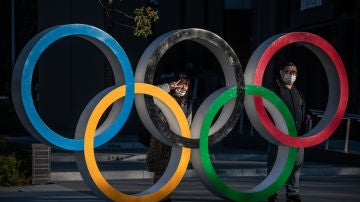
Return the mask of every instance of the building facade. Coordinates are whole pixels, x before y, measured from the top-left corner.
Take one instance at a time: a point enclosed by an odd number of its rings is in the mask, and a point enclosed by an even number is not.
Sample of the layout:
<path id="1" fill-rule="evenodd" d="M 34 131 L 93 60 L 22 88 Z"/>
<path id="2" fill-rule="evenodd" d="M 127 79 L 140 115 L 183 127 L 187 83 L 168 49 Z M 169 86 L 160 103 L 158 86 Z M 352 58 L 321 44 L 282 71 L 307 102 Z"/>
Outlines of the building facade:
<path id="1" fill-rule="evenodd" d="M 359 77 L 360 55 L 359 50 L 360 2 L 355 0 L 342 1 L 338 0 L 278 0 L 274 1 L 252 0 L 170 0 L 129 0 L 121 1 L 113 0 L 101 1 L 106 7 L 123 10 L 131 14 L 136 7 L 151 5 L 159 10 L 159 21 L 153 25 L 153 35 L 147 38 L 138 38 L 133 35 L 132 30 L 120 25 L 132 22 L 113 11 L 108 11 L 101 6 L 98 1 L 79 0 L 75 1 L 67 0 L 58 1 L 34 0 L 7 0 L 0 2 L 1 16 L 0 21 L 3 27 L 1 41 L 0 82 L 0 95 L 4 99 L 10 99 L 10 82 L 13 63 L 20 51 L 33 36 L 46 28 L 60 24 L 79 23 L 89 24 L 103 29 L 110 34 L 122 45 L 129 57 L 134 70 L 141 55 L 147 46 L 158 36 L 172 30 L 197 27 L 209 30 L 224 38 L 236 52 L 244 69 L 253 51 L 265 40 L 276 34 L 290 32 L 309 32 L 319 35 L 331 43 L 339 53 L 346 67 L 349 79 L 350 95 L 347 113 L 360 114 L 360 89 Z M 38 94 L 38 109 L 40 114 L 50 127 L 62 133 L 71 134 L 84 107 L 91 98 L 103 89 L 113 84 L 113 76 L 109 64 L 102 54 L 94 46 L 83 40 L 74 38 L 60 40 L 47 50 L 39 61 L 37 71 L 34 75 L 34 92 Z M 161 82 L 161 74 L 170 72 L 179 73 L 186 70 L 194 77 L 200 78 L 196 98 L 198 103 L 224 83 L 219 64 L 214 56 L 204 47 L 191 41 L 185 41 L 173 47 L 164 55 L 159 64 L 156 82 Z M 311 109 L 325 110 L 327 99 L 327 81 L 322 66 L 315 56 L 304 47 L 294 44 L 279 51 L 270 63 L 264 78 L 264 84 L 276 78 L 278 65 L 284 60 L 293 60 L 298 66 L 300 71 L 298 85 L 302 88 Z M 132 134 L 139 132 L 139 120 L 134 110 L 124 132 Z"/>

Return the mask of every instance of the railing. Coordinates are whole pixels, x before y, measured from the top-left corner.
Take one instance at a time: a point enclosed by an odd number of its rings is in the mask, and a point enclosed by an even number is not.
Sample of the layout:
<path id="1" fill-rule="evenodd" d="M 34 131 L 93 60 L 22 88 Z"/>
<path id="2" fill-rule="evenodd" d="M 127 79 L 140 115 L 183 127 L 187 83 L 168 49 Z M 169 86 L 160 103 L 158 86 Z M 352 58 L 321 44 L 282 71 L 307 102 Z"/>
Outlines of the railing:
<path id="1" fill-rule="evenodd" d="M 356 114 L 345 114 L 343 118 L 341 119 L 346 120 L 346 129 L 345 138 L 344 149 L 344 153 L 348 153 L 349 149 L 349 144 L 350 130 L 351 120 L 354 120 L 360 122 L 360 115 Z M 323 117 L 323 115 L 324 111 L 320 110 L 310 110 L 313 116 L 319 117 L 319 118 Z M 328 150 L 329 148 L 329 143 L 330 139 L 329 137 L 326 141 L 325 145 L 325 149 Z M 312 119 L 310 122 L 310 128 L 312 128 Z"/>

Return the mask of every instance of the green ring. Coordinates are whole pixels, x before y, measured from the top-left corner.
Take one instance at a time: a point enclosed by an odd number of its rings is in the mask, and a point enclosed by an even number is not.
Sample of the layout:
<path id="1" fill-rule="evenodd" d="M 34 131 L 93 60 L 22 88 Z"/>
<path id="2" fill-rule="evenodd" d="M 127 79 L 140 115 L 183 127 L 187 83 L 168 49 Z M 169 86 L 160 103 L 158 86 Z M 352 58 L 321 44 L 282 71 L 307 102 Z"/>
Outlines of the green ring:
<path id="1" fill-rule="evenodd" d="M 205 173 L 217 191 L 228 199 L 236 201 L 257 201 L 265 199 L 278 191 L 285 183 L 290 175 L 295 163 L 297 154 L 297 149 L 293 147 L 289 147 L 289 153 L 284 168 L 278 178 L 269 186 L 259 191 L 254 191 L 250 190 L 242 192 L 234 189 L 225 184 L 217 175 L 210 159 L 208 148 L 208 134 L 213 120 L 219 110 L 229 101 L 237 97 L 237 88 L 233 87 L 221 94 L 209 108 L 204 118 L 200 133 L 200 143 L 199 147 L 200 151 L 200 157 Z M 273 92 L 263 87 L 249 84 L 245 86 L 245 95 L 255 95 L 263 97 L 272 103 L 280 112 L 284 118 L 290 136 L 297 136 L 295 124 L 292 116 L 289 110 L 283 101 Z"/>

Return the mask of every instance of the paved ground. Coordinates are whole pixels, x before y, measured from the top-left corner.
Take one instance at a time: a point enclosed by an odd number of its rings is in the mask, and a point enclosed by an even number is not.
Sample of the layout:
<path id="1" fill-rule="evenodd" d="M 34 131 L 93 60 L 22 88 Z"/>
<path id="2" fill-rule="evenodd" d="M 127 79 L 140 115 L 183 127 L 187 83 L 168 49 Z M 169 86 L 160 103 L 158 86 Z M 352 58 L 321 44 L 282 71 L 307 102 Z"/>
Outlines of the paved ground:
<path id="1" fill-rule="evenodd" d="M 306 202 L 311 201 L 322 202 L 335 201 L 354 202 L 360 201 L 360 154 L 354 155 L 320 149 L 306 149 L 305 163 L 302 170 L 301 187 L 301 194 Z M 51 183 L 43 185 L 34 185 L 19 187 L 0 187 L 0 202 L 22 201 L 39 202 L 61 202 L 105 201 L 94 194 L 82 180 L 71 152 L 58 151 L 53 148 L 52 153 Z M 151 186 L 151 174 L 145 170 L 145 159 L 146 149 L 137 142 L 132 140 L 127 142 L 112 144 L 104 151 L 100 149 L 96 152 L 98 163 L 103 173 L 107 173 L 110 183 L 120 191 L 130 194 L 141 192 Z M 216 171 L 227 184 L 238 190 L 246 190 L 258 184 L 266 176 L 266 152 L 264 151 L 234 148 L 214 148 L 211 152 Z M 191 172 L 192 168 L 190 164 L 188 173 L 172 195 L 173 201 L 225 201 L 213 194 L 202 185 L 198 178 Z M 280 201 L 285 201 L 284 188 L 280 192 Z"/>
<path id="2" fill-rule="evenodd" d="M 14 201 L 19 202 L 57 202 L 61 201 L 66 202 L 79 202 L 86 201 L 97 202 L 104 201 L 93 194 L 83 181 L 67 181 L 65 182 L 57 182 L 56 184 L 40 185 L 36 185 L 21 187 L 4 188 L 0 186 L 0 201 L 10 202 Z M 360 176 L 303 176 L 301 184 L 301 193 L 305 202 L 336 202 L 340 201 L 349 202 L 358 202 L 360 199 L 360 194 L 359 190 L 360 184 Z M 215 196 L 202 185 L 197 178 L 184 178 L 171 197 L 175 202 L 188 201 L 197 202 L 214 201 L 225 201 Z M 130 194 L 137 193 L 142 191 L 149 187 L 151 183 L 151 179 L 145 179 L 141 180 L 113 180 L 109 182 L 120 191 Z M 245 190 L 255 185 L 261 181 L 263 177 L 234 177 L 230 178 L 222 178 L 226 183 L 238 190 Z M 280 192 L 280 201 L 285 201 L 284 192 L 284 188 Z"/>

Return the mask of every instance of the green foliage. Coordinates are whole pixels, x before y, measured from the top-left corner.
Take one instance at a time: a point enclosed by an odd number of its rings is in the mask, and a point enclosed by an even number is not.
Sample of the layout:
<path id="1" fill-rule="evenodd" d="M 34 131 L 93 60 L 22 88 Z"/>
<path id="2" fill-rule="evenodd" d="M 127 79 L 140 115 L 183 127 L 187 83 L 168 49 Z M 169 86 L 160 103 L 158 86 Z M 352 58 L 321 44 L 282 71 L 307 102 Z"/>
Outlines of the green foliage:
<path id="1" fill-rule="evenodd" d="M 18 156 L 17 157 L 14 153 L 7 156 L 0 155 L 0 186 L 16 186 L 20 185 L 29 184 L 31 180 L 31 164 L 30 159 L 22 158 Z"/>
<path id="2" fill-rule="evenodd" d="M 143 37 L 145 38 L 153 34 L 151 28 L 152 28 L 152 24 L 156 22 L 159 18 L 158 13 L 159 12 L 150 6 L 145 7 L 143 6 L 134 10 L 134 16 L 128 14 L 122 10 L 113 8 L 109 8 L 102 0 L 98 0 L 99 3 L 103 8 L 106 12 L 105 12 L 109 17 L 111 12 L 112 13 L 113 13 L 121 15 L 126 18 L 134 21 L 134 24 L 130 23 L 129 24 L 125 24 L 115 21 L 114 23 L 134 30 L 133 32 L 135 36 L 139 37 Z M 120 3 L 123 0 L 119 0 Z"/>
<path id="3" fill-rule="evenodd" d="M 152 23 L 156 22 L 159 18 L 158 15 L 158 11 L 154 10 L 153 8 L 149 6 L 145 8 L 143 5 L 141 8 L 136 8 L 134 12 L 136 16 L 135 16 L 134 20 L 136 25 L 136 27 L 134 31 L 134 35 L 137 36 L 141 36 L 145 38 L 149 35 L 153 34 L 152 33 L 151 29 Z"/>

